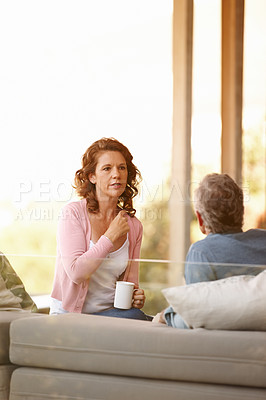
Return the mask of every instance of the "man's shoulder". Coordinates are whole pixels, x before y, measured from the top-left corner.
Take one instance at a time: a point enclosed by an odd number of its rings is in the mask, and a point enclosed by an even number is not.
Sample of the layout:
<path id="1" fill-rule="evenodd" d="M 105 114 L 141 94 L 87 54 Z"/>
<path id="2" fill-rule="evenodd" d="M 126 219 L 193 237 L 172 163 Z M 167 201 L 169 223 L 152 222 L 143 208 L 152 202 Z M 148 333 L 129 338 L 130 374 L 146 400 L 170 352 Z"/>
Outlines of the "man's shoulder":
<path id="1" fill-rule="evenodd" d="M 208 234 L 204 239 L 199 240 L 191 245 L 191 248 L 195 250 L 200 249 L 211 246 L 212 245 L 216 245 L 218 242 L 221 246 L 223 242 L 226 245 L 230 240 L 230 242 L 238 239 L 242 241 L 251 240 L 266 240 L 266 230 L 260 229 L 250 229 L 244 232 L 232 233 L 219 234 L 221 233 L 212 233 Z"/>
<path id="2" fill-rule="evenodd" d="M 266 230 L 264 229 L 250 229 L 244 232 L 243 231 L 243 235 L 248 238 L 257 239 L 262 239 L 266 240 Z"/>
<path id="3" fill-rule="evenodd" d="M 215 261 L 227 248 L 228 244 L 228 239 L 227 235 L 219 234 L 215 234 L 209 233 L 206 237 L 202 239 L 197 241 L 191 245 L 187 255 L 187 260 L 192 259 L 199 259 L 199 260 L 203 259 Z"/>
<path id="4" fill-rule="evenodd" d="M 236 259 L 236 252 L 240 253 L 237 257 L 240 260 L 243 255 L 249 259 L 251 254 L 255 253 L 257 258 L 259 253 L 263 258 L 266 251 L 266 230 L 258 229 L 250 229 L 250 230 L 243 232 L 223 234 L 209 234 L 203 239 L 196 242 L 191 245 L 187 256 L 187 260 L 194 259 L 202 259 L 203 257 L 214 262 L 232 262 Z"/>
<path id="5" fill-rule="evenodd" d="M 217 235 L 210 234 L 208 235 L 202 239 L 199 240 L 190 245 L 190 250 L 194 250 L 194 251 L 203 249 L 209 246 L 209 242 L 210 243 L 217 240 Z"/>
<path id="6" fill-rule="evenodd" d="M 201 256 L 207 252 L 208 252 L 209 245 L 208 242 L 208 236 L 206 236 L 206 237 L 193 243 L 190 247 L 187 254 L 186 261 L 190 261 L 194 260 L 201 261 Z"/>

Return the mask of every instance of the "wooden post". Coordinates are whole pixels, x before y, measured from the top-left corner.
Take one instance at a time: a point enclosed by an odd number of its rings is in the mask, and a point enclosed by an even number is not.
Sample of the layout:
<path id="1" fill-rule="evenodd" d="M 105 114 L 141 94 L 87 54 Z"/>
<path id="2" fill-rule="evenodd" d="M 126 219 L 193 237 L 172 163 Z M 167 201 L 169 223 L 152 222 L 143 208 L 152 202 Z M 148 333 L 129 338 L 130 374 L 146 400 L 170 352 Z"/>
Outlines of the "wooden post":
<path id="1" fill-rule="evenodd" d="M 223 173 L 227 173 L 240 184 L 242 177 L 242 107 L 243 53 L 244 10 L 244 0 L 222 0 L 222 91 L 221 111 L 222 117 L 222 150 L 221 169 Z"/>
<path id="2" fill-rule="evenodd" d="M 182 282 L 184 261 L 190 244 L 190 228 L 191 216 L 190 193 L 191 169 L 191 127 L 192 93 L 192 55 L 193 33 L 193 0 L 174 0 L 173 15 L 173 134 L 172 157 L 172 173 L 170 197 L 169 202 L 170 224 L 170 259 L 175 262 L 169 266 L 169 283 L 174 284 L 178 284 Z"/>

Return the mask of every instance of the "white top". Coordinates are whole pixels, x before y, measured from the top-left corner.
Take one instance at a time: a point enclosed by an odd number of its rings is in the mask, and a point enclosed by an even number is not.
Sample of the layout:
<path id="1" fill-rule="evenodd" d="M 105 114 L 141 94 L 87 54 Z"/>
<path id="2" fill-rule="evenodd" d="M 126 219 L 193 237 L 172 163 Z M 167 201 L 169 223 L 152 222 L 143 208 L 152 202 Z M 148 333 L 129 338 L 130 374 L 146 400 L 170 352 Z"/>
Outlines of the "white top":
<path id="1" fill-rule="evenodd" d="M 109 308 L 113 307 L 116 282 L 120 276 L 126 269 L 129 257 L 129 242 L 128 237 L 124 243 L 118 250 L 109 253 L 107 257 L 103 261 L 95 272 L 90 277 L 87 295 L 83 306 L 82 313 L 86 313 L 88 314 L 105 310 Z M 50 314 L 58 314 L 67 312 L 62 307 L 62 302 L 51 297 Z M 90 241 L 90 248 L 94 246 L 94 242 Z"/>

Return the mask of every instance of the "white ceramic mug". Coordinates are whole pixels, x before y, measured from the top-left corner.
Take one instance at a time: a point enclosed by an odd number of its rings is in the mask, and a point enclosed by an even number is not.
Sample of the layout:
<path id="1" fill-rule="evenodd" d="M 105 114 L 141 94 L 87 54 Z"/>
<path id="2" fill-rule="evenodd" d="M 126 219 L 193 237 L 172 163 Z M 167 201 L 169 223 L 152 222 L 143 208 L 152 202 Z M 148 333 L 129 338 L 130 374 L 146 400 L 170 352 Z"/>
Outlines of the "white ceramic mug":
<path id="1" fill-rule="evenodd" d="M 117 281 L 116 284 L 115 296 L 114 301 L 114 306 L 115 308 L 126 309 L 130 309 L 132 306 L 133 295 L 134 287 L 134 283 L 125 281 Z"/>

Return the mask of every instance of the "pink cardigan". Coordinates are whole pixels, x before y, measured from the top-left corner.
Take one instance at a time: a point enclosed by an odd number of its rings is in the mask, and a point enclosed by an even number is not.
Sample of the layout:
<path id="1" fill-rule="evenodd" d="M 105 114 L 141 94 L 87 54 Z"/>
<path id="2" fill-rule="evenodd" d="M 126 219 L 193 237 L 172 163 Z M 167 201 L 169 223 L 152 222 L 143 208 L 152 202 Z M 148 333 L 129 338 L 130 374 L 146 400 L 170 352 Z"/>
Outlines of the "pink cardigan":
<path id="1" fill-rule="evenodd" d="M 81 313 L 87 292 L 89 283 L 89 276 L 96 270 L 100 263 L 100 259 L 104 259 L 112 249 L 113 245 L 107 237 L 101 236 L 97 243 L 91 248 L 89 247 L 91 236 L 91 227 L 86 206 L 86 199 L 67 204 L 63 209 L 59 221 L 57 237 L 57 253 L 54 282 L 51 297 L 62 301 L 62 306 L 66 311 Z M 128 234 L 129 242 L 129 260 L 139 259 L 143 230 L 141 222 L 135 217 L 128 217 L 128 221 L 130 229 Z M 124 274 L 123 279 L 135 283 L 137 288 L 139 284 L 139 262 L 130 260 Z"/>

